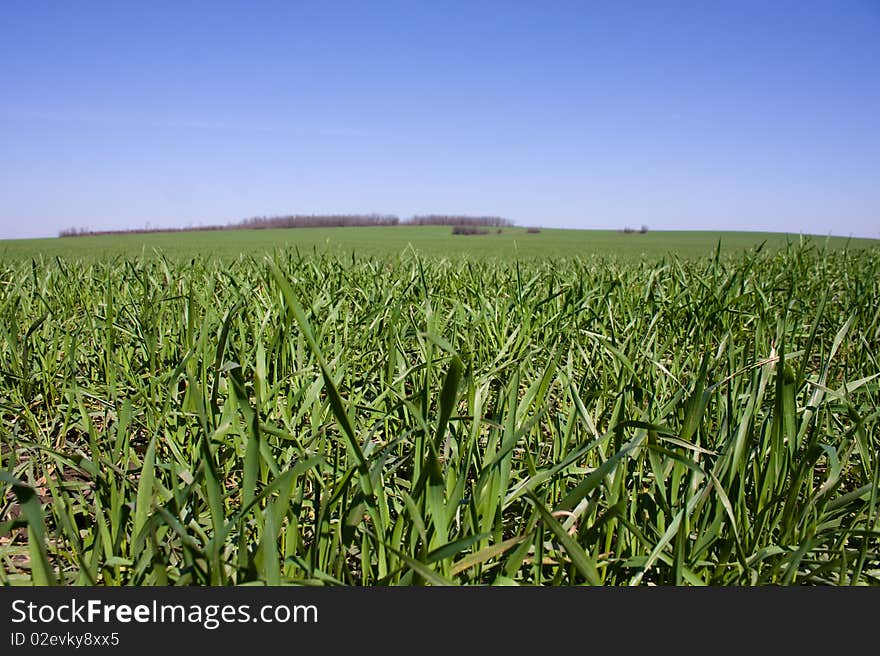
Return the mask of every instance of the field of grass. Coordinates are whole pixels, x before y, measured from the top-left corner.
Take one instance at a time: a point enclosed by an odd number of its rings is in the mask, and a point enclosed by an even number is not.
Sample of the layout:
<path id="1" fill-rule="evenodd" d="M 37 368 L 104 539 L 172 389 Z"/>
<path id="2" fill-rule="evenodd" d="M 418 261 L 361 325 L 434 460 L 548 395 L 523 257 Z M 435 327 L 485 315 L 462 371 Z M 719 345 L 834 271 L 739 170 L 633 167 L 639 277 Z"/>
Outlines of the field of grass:
<path id="1" fill-rule="evenodd" d="M 270 231 L 3 242 L 0 280 L 0 584 L 191 585 L 261 583 L 344 584 L 657 585 L 880 584 L 880 248 L 776 241 L 756 250 L 754 237 L 717 234 L 541 233 L 451 237 L 446 229 L 401 228 L 341 230 L 297 230 L 298 252 Z"/>
<path id="2" fill-rule="evenodd" d="M 158 250 L 171 260 L 199 255 L 235 260 L 242 254 L 257 256 L 277 249 L 292 248 L 303 254 L 322 254 L 375 257 L 398 256 L 411 251 L 430 257 L 467 257 L 472 259 L 527 260 L 547 258 L 559 259 L 614 254 L 630 258 L 655 257 L 670 253 L 686 258 L 702 256 L 713 251 L 720 241 L 723 253 L 739 253 L 765 242 L 768 251 L 801 241 L 800 235 L 779 233 L 697 232 L 655 232 L 628 234 L 612 231 L 544 229 L 539 234 L 528 234 L 524 228 L 505 228 L 501 234 L 455 236 L 447 226 L 398 226 L 392 227 L 318 228 L 275 230 L 246 230 L 112 235 L 55 239 L 0 241 L 0 260 L 30 259 L 35 256 L 89 259 L 104 259 L 117 256 L 135 257 Z M 803 237 L 822 247 L 860 249 L 880 245 L 879 240 L 814 237 Z"/>

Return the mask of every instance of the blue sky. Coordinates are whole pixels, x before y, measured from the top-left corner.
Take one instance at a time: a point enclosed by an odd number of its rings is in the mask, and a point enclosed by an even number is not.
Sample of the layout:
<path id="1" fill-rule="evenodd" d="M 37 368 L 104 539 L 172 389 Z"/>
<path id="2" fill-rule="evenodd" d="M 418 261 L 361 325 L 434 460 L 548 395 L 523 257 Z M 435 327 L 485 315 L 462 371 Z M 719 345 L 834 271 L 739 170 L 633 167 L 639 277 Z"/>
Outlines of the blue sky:
<path id="1" fill-rule="evenodd" d="M 763 230 L 880 237 L 880 0 L 799 1 L 766 2 L 320 2 L 7 2 L 0 4 L 0 238 L 53 236 L 64 227 L 102 229 L 222 224 L 257 215 L 346 212 L 491 214 L 546 227 Z"/>

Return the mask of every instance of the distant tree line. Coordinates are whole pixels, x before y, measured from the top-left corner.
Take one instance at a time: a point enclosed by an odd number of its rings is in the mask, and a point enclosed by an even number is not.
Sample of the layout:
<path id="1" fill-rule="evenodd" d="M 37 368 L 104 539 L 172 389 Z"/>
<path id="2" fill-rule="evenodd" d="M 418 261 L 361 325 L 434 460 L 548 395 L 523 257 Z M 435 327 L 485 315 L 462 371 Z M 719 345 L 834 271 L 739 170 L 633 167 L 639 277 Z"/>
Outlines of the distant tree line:
<path id="1" fill-rule="evenodd" d="M 191 226 L 179 228 L 152 228 L 148 227 L 119 230 L 93 230 L 85 228 L 70 228 L 59 230 L 58 237 L 96 236 L 103 235 L 128 234 L 171 233 L 197 231 L 216 231 L 234 229 L 230 226 L 212 225 L 206 226 Z"/>
<path id="2" fill-rule="evenodd" d="M 467 226 L 492 227 L 510 227 L 514 224 L 509 220 L 501 217 L 489 216 L 436 215 L 412 216 L 406 223 L 412 225 Z"/>
<path id="3" fill-rule="evenodd" d="M 266 229 L 320 227 L 340 227 L 391 226 L 397 225 L 401 222 L 397 216 L 391 215 L 369 214 L 365 215 L 351 214 L 339 215 L 292 215 L 248 218 L 230 226 L 231 229 Z"/>
<path id="4" fill-rule="evenodd" d="M 428 215 L 414 216 L 407 220 L 401 221 L 396 215 L 368 214 L 336 214 L 332 215 L 297 215 L 265 216 L 251 217 L 231 224 L 173 228 L 139 228 L 120 230 L 93 230 L 82 228 L 67 228 L 59 232 L 59 237 L 91 236 L 96 235 L 228 230 L 327 227 L 359 227 L 409 225 L 424 226 L 428 225 L 443 226 L 494 228 L 509 227 L 514 225 L 512 221 L 501 217 L 456 215 Z"/>

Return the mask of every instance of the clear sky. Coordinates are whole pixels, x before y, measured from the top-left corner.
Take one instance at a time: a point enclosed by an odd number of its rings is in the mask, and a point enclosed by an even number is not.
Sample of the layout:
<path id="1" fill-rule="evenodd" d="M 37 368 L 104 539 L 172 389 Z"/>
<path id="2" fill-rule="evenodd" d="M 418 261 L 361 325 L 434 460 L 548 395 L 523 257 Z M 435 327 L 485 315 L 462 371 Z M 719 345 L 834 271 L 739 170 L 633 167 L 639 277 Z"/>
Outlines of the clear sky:
<path id="1" fill-rule="evenodd" d="M 763 230 L 880 237 L 880 0 L 512 2 L 119 2 L 0 2 L 0 238 L 53 236 L 64 227 L 102 229 L 222 224 L 257 215 L 349 212 L 491 214 L 545 227 Z"/>

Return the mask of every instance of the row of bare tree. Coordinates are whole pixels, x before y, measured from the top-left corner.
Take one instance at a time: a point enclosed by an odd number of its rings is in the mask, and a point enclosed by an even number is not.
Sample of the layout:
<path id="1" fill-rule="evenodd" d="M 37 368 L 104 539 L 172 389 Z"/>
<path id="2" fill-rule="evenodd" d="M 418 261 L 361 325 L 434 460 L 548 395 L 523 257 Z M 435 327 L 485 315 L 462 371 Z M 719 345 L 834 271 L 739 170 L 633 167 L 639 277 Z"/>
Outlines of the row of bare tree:
<path id="1" fill-rule="evenodd" d="M 248 218 L 231 224 L 175 228 L 139 228 L 123 230 L 93 230 L 82 228 L 70 228 L 59 231 L 59 237 L 69 237 L 97 235 L 200 231 L 325 227 L 355 227 L 409 225 L 436 225 L 459 226 L 500 227 L 514 226 L 512 222 L 500 217 L 454 215 L 430 215 L 414 216 L 402 222 L 396 215 L 366 214 L 339 214 L 337 215 L 303 215 L 263 216 Z"/>
<path id="2" fill-rule="evenodd" d="M 60 230 L 58 235 L 60 237 L 94 236 L 103 235 L 128 234 L 171 233 L 197 231 L 217 231 L 235 229 L 235 226 L 210 225 L 208 226 L 192 226 L 180 228 L 153 228 L 149 227 L 120 230 L 93 230 L 86 228 L 75 228 L 73 227 Z"/>
<path id="3" fill-rule="evenodd" d="M 291 215 L 267 217 L 255 217 L 243 220 L 230 226 L 233 229 L 263 229 L 286 228 L 324 227 L 392 226 L 400 224 L 400 220 L 397 216 L 373 214 L 362 215 L 348 214 L 340 215 Z"/>
<path id="4" fill-rule="evenodd" d="M 410 218 L 406 223 L 413 225 L 470 226 L 489 227 L 509 227 L 513 226 L 513 222 L 502 217 L 486 216 L 437 215 L 421 215 Z"/>

